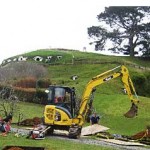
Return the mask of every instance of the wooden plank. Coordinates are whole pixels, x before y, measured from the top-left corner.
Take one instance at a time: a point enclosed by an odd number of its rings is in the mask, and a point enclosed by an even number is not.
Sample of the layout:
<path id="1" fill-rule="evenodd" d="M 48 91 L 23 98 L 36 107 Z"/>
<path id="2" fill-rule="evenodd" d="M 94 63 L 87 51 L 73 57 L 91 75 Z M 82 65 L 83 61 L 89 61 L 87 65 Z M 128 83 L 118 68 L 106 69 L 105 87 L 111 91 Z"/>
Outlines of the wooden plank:
<path id="1" fill-rule="evenodd" d="M 81 136 L 92 135 L 97 134 L 95 133 L 103 132 L 109 129 L 109 128 L 102 126 L 103 125 L 93 124 L 95 125 L 86 126 L 88 127 L 83 127 L 81 132 Z"/>
<path id="2" fill-rule="evenodd" d="M 130 142 L 132 141 L 128 142 L 130 141 L 124 141 L 113 139 L 100 139 L 98 140 L 103 141 L 116 144 L 120 145 L 131 146 L 147 146 L 144 144 L 136 142 Z"/>

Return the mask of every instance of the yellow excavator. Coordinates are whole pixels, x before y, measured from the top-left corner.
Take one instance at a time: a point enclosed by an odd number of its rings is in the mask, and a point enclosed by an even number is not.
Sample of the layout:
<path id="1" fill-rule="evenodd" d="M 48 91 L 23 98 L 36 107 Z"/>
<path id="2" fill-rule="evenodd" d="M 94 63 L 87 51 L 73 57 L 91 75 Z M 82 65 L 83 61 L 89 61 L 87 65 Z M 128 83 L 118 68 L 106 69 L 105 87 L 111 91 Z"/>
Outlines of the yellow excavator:
<path id="1" fill-rule="evenodd" d="M 76 106 L 76 97 L 75 88 L 72 88 L 63 86 L 51 85 L 46 91 L 48 95 L 48 103 L 45 107 L 44 114 L 44 124 L 51 127 L 48 132 L 48 133 L 52 134 L 55 128 L 56 129 L 62 130 L 66 130 L 70 133 L 68 134 L 70 138 L 77 138 L 80 136 L 82 127 L 86 120 L 87 115 L 90 111 L 92 105 L 93 99 L 93 93 L 94 93 L 97 86 L 116 78 L 120 77 L 132 104 L 130 110 L 126 113 L 124 115 L 125 117 L 132 118 L 136 116 L 138 111 L 138 106 L 137 106 L 139 102 L 136 92 L 130 77 L 129 74 L 128 69 L 123 65 L 122 65 L 107 71 L 92 78 L 86 86 L 84 93 L 83 93 L 79 108 L 77 111 Z"/>

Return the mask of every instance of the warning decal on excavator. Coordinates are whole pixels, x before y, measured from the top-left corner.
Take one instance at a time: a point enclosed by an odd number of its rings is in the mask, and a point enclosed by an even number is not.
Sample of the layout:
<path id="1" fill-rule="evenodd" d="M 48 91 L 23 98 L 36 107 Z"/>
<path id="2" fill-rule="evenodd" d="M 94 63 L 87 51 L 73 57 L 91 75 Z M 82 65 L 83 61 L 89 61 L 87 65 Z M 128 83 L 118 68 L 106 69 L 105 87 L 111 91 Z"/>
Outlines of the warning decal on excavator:
<path id="1" fill-rule="evenodd" d="M 112 75 L 108 77 L 103 79 L 103 81 L 108 81 L 113 78 L 113 75 Z"/>

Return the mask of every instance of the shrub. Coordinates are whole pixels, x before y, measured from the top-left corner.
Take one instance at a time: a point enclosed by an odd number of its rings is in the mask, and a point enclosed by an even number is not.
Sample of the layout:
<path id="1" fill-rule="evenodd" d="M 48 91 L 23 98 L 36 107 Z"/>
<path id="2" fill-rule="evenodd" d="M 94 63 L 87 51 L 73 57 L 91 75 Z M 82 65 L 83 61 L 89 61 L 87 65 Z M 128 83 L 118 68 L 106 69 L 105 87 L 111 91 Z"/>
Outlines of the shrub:
<path id="1" fill-rule="evenodd" d="M 35 98 L 36 90 L 35 88 L 27 88 L 15 87 L 15 92 L 17 95 L 20 101 L 33 102 L 34 96 Z"/>
<path id="2" fill-rule="evenodd" d="M 146 79 L 145 88 L 146 96 L 149 97 L 150 97 L 150 73 L 146 73 L 145 75 L 147 80 Z"/>
<path id="3" fill-rule="evenodd" d="M 37 79 L 36 86 L 38 88 L 48 88 L 50 84 L 51 85 L 52 84 L 50 79 L 39 79 L 38 81 Z"/>
<path id="4" fill-rule="evenodd" d="M 134 75 L 132 80 L 137 84 L 140 85 L 144 83 L 145 83 L 146 79 L 147 78 L 143 75 L 145 74 L 136 74 L 135 77 Z"/>
<path id="5" fill-rule="evenodd" d="M 21 79 L 21 80 L 16 82 L 14 85 L 14 86 L 24 88 L 36 88 L 36 78 L 32 77 L 25 77 L 27 78 Z"/>
<path id="6" fill-rule="evenodd" d="M 33 102 L 43 104 L 47 104 L 47 101 L 48 97 L 46 92 L 44 91 L 46 90 L 39 89 L 37 90 L 36 91 L 35 97 L 33 101 Z"/>
<path id="7" fill-rule="evenodd" d="M 150 95 L 150 74 L 143 73 L 142 75 L 142 73 L 138 74 L 137 73 L 133 75 L 132 80 L 133 82 L 138 95 L 145 96 L 149 97 Z"/>
<path id="8" fill-rule="evenodd" d="M 16 87 L 15 88 L 15 92 L 17 95 L 20 101 L 30 102 L 34 103 L 43 104 L 47 104 L 47 94 L 46 94 L 44 89 L 27 88 Z"/>

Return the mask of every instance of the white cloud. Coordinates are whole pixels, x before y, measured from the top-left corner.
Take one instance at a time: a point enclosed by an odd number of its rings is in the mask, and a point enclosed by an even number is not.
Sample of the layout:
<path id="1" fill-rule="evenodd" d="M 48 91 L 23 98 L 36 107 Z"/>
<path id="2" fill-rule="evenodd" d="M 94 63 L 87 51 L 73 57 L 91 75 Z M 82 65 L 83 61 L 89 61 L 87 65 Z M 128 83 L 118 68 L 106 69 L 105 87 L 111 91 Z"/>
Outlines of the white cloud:
<path id="1" fill-rule="evenodd" d="M 0 27 L 0 49 L 1 53 L 0 62 L 4 59 L 15 55 L 24 53 L 25 51 L 29 51 L 42 48 L 57 47 L 69 48 L 76 49 L 81 49 L 85 46 L 90 48 L 88 38 L 87 32 L 87 28 L 98 23 L 96 17 L 101 11 L 103 11 L 105 6 L 110 6 L 112 5 L 119 6 L 130 4 L 131 6 L 138 5 L 143 5 L 147 4 L 148 0 L 143 2 L 143 0 L 137 1 L 139 0 L 126 0 L 124 3 L 116 0 L 7 0 L 3 1 L 0 1 L 0 21 L 1 19 Z"/>

